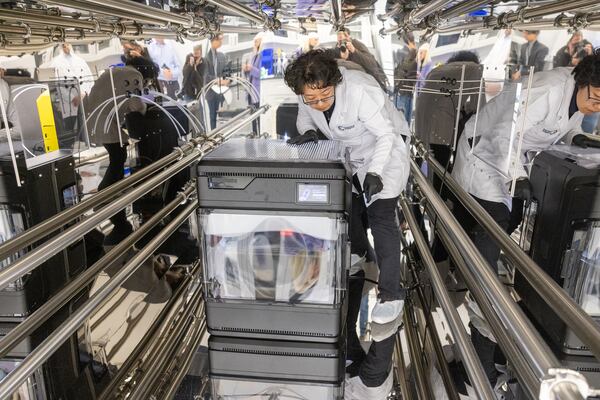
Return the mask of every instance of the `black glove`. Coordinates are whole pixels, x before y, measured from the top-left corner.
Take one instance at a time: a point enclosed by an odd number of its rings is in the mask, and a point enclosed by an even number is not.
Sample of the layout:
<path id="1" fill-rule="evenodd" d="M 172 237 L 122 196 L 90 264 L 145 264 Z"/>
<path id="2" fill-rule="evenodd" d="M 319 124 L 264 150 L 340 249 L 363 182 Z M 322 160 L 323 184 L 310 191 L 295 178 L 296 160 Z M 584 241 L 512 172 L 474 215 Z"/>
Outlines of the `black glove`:
<path id="1" fill-rule="evenodd" d="M 382 191 L 384 186 L 381 177 L 375 174 L 371 173 L 367 173 L 363 185 L 363 190 L 367 203 L 371 202 L 371 197 Z"/>
<path id="2" fill-rule="evenodd" d="M 314 130 L 308 130 L 302 135 L 297 136 L 289 139 L 286 143 L 293 145 L 300 145 L 311 142 L 317 143 L 319 139 L 317 132 Z"/>
<path id="3" fill-rule="evenodd" d="M 530 182 L 527 178 L 521 178 L 516 181 L 515 186 L 515 190 L 514 197 L 525 201 L 525 206 L 529 204 L 533 198 L 532 189 Z"/>

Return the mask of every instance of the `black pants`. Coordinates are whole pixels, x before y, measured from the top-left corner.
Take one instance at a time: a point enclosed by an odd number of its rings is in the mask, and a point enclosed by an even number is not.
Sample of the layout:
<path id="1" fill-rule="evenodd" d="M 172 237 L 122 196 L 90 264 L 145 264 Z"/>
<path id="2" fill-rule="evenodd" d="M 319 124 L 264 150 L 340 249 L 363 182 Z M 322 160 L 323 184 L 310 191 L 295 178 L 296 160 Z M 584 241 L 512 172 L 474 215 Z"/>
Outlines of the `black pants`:
<path id="1" fill-rule="evenodd" d="M 209 110 L 210 126 L 211 129 L 215 129 L 217 125 L 217 113 L 221 103 L 221 96 L 210 89 L 206 97 L 206 102 L 207 100 Z"/>
<path id="2" fill-rule="evenodd" d="M 180 88 L 178 81 L 171 81 L 159 80 L 159 84 L 162 92 L 172 99 L 175 99 L 178 92 Z"/>
<path id="3" fill-rule="evenodd" d="M 110 143 L 106 144 L 103 144 L 108 153 L 109 157 L 109 164 L 101 181 L 98 187 L 99 191 L 115 183 L 124 178 L 124 169 L 127 156 L 126 145 L 122 147 L 120 143 Z M 114 230 L 118 230 L 130 228 L 130 225 L 126 218 L 125 209 L 110 217 L 110 221 L 114 224 Z"/>
<path id="4" fill-rule="evenodd" d="M 497 263 L 500 255 L 500 249 L 495 242 L 462 205 L 463 204 L 456 204 L 453 212 L 456 218 L 467 233 L 492 270 L 498 273 Z M 481 362 L 485 372 L 491 384 L 495 385 L 498 375 L 494 360 L 494 355 L 501 352 L 498 345 L 485 337 L 471 324 L 471 340 Z M 509 208 L 503 203 L 491 202 L 474 197 L 477 201 L 488 213 L 505 231 L 508 230 L 511 218 Z"/>
<path id="5" fill-rule="evenodd" d="M 384 300 L 391 300 L 404 299 L 405 292 L 400 283 L 400 231 L 397 202 L 397 198 L 389 199 L 378 199 L 367 208 L 361 195 L 353 195 L 351 231 L 351 252 L 360 256 L 367 255 L 370 247 L 362 216 L 366 207 L 368 221 L 374 241 L 375 253 L 379 270 L 379 296 Z"/>

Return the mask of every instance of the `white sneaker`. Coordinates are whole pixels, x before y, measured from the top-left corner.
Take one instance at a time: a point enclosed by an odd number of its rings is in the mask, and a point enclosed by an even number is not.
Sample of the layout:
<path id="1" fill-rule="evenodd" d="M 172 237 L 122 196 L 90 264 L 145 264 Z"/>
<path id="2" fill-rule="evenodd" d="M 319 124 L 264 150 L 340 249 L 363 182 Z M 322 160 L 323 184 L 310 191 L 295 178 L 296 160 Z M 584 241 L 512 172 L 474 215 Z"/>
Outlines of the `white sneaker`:
<path id="1" fill-rule="evenodd" d="M 344 400 L 386 400 L 392 391 L 393 385 L 393 378 L 392 369 L 383 384 L 377 387 L 367 387 L 361 380 L 360 376 L 356 376 L 345 380 L 345 385 Z"/>
<path id="2" fill-rule="evenodd" d="M 385 301 L 387 302 L 382 303 L 379 299 L 372 311 L 371 318 L 374 323 L 381 324 L 386 324 L 391 322 L 395 320 L 402 315 L 403 308 L 404 304 L 404 300 Z"/>

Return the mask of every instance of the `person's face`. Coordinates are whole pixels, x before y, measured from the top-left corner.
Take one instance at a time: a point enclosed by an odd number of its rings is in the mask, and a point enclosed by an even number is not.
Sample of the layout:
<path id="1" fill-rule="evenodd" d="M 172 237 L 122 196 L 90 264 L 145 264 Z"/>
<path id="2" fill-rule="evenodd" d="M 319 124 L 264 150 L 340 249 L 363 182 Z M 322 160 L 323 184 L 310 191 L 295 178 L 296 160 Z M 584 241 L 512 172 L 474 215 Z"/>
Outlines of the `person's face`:
<path id="1" fill-rule="evenodd" d="M 211 47 L 214 49 L 218 49 L 222 46 L 223 38 L 220 34 L 219 36 L 215 37 L 211 42 Z"/>
<path id="2" fill-rule="evenodd" d="M 193 52 L 193 57 L 196 59 L 201 59 L 202 57 L 202 53 L 201 49 L 194 49 Z"/>
<path id="3" fill-rule="evenodd" d="M 512 29 L 505 29 L 504 31 L 505 37 L 507 37 L 511 35 L 512 33 Z"/>
<path id="4" fill-rule="evenodd" d="M 319 39 L 317 38 L 309 38 L 308 42 L 309 46 L 314 47 L 318 46 L 319 42 Z"/>
<path id="5" fill-rule="evenodd" d="M 420 49 L 418 53 L 418 57 L 419 61 L 424 61 L 426 58 L 427 54 L 427 50 L 423 49 Z"/>
<path id="6" fill-rule="evenodd" d="M 340 44 L 344 41 L 348 41 L 349 37 L 349 36 L 346 32 L 342 31 L 341 31 L 337 33 L 337 40 Z"/>
<path id="7" fill-rule="evenodd" d="M 329 86 L 322 88 L 315 88 L 308 85 L 305 85 L 302 96 L 304 103 L 308 105 L 312 108 L 318 111 L 323 112 L 329 110 L 332 106 L 334 102 L 335 96 L 335 86 Z"/>
<path id="8" fill-rule="evenodd" d="M 583 36 L 580 34 L 575 34 L 571 39 L 570 43 L 573 45 L 575 45 L 583 40 Z"/>
<path id="9" fill-rule="evenodd" d="M 255 38 L 254 41 L 254 47 L 257 49 L 259 49 L 261 45 L 262 41 L 262 39 L 260 38 Z"/>
<path id="10" fill-rule="evenodd" d="M 158 38 L 153 40 L 157 41 L 155 42 L 161 45 L 164 45 L 165 43 L 164 39 Z"/>
<path id="11" fill-rule="evenodd" d="M 68 55 L 69 54 L 70 54 L 72 49 L 71 45 L 67 43 L 63 43 L 62 46 L 63 53 Z"/>
<path id="12" fill-rule="evenodd" d="M 538 35 L 536 33 L 528 31 L 525 31 L 524 34 L 525 39 L 529 42 L 533 42 L 533 41 L 537 40 Z"/>
<path id="13" fill-rule="evenodd" d="M 579 87 L 576 100 L 578 109 L 582 114 L 587 115 L 597 112 L 600 112 L 600 87 L 596 87 L 589 85 L 585 87 Z"/>

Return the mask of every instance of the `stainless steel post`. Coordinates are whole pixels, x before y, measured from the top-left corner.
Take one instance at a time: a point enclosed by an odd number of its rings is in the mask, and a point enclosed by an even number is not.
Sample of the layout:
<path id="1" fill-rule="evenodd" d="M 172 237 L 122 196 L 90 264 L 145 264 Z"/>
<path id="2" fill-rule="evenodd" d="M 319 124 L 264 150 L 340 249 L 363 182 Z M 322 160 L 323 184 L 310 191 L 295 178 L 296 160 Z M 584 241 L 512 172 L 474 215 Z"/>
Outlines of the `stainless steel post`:
<path id="1" fill-rule="evenodd" d="M 435 12 L 439 11 L 444 7 L 452 3 L 452 0 L 432 0 L 419 8 L 417 8 L 412 11 L 409 16 L 409 24 L 418 24 L 426 17 Z"/>
<path id="2" fill-rule="evenodd" d="M 396 368 L 398 376 L 397 377 L 400 388 L 401 389 L 402 399 L 407 400 L 413 400 L 412 393 L 410 389 L 410 384 L 408 378 L 406 374 L 406 367 L 402 345 L 401 332 L 399 331 L 396 335 L 395 353 L 396 361 Z"/>
<path id="3" fill-rule="evenodd" d="M 194 212 L 199 202 L 195 199 L 154 238 L 93 295 L 74 313 L 24 359 L 21 364 L 0 382 L 0 398 L 7 398 L 43 363 L 74 333 L 93 312 L 108 301 L 112 293 L 121 286 L 164 241 Z"/>
<path id="4" fill-rule="evenodd" d="M 443 177 L 446 186 L 450 188 L 459 200 L 475 219 L 499 245 L 502 250 L 514 263 L 517 268 L 541 297 L 547 302 L 558 315 L 590 349 L 596 358 L 600 359 L 600 327 L 574 300 L 517 245 L 472 196 L 463 189 L 450 174 L 445 173 L 444 168 L 422 148 L 418 151 L 427 161 L 429 165 L 438 176 Z"/>
<path id="5" fill-rule="evenodd" d="M 457 345 L 464 365 L 471 383 L 479 399 L 488 400 L 492 400 L 497 399 L 485 373 L 482 365 L 473 347 L 469 337 L 465 330 L 461 319 L 454 305 L 449 296 L 443 281 L 440 275 L 428 245 L 419 227 L 410 205 L 405 197 L 401 197 L 400 202 L 404 216 L 410 227 L 410 229 L 430 279 L 436 298 L 443 310 L 444 314 Z M 416 276 L 416 272 L 412 274 Z"/>
<path id="6" fill-rule="evenodd" d="M 431 384 L 429 380 L 429 372 L 423 362 L 421 346 L 416 327 L 416 322 L 413 313 L 413 306 L 408 297 L 406 298 L 404 309 L 404 329 L 406 336 L 409 349 L 410 359 L 411 365 L 413 369 L 416 383 L 416 387 L 419 400 L 434 400 L 433 394 L 431 390 Z"/>

